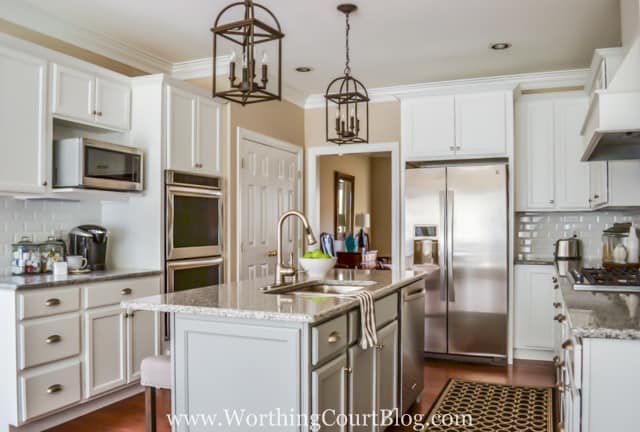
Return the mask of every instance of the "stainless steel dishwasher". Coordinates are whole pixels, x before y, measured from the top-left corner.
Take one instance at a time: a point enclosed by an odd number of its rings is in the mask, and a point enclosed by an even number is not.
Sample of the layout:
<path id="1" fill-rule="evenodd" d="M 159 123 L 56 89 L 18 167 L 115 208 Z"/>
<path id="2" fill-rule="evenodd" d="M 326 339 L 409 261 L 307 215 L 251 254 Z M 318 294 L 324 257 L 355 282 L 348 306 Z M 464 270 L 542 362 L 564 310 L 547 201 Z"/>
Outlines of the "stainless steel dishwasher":
<path id="1" fill-rule="evenodd" d="M 424 334 L 425 286 L 424 279 L 402 288 L 402 312 L 401 344 L 402 348 L 401 371 L 401 381 L 402 395 L 401 403 L 402 413 L 406 412 L 415 401 L 419 401 L 424 385 L 424 360 L 423 356 L 424 340 Z"/>

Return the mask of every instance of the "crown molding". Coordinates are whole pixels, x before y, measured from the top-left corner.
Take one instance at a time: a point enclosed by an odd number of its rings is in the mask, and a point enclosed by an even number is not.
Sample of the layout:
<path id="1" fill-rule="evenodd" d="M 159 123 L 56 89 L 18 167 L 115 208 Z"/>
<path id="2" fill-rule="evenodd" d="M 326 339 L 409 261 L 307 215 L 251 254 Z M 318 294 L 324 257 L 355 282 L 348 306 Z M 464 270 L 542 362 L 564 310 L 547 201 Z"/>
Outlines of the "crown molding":
<path id="1" fill-rule="evenodd" d="M 173 66 L 170 61 L 125 43 L 118 41 L 63 20 L 21 0 L 2 0 L 2 8 L 0 8 L 0 18 L 45 35 L 93 52 L 149 73 L 171 72 Z"/>
<path id="2" fill-rule="evenodd" d="M 502 89 L 509 90 L 524 89 L 528 90 L 555 87 L 562 87 L 584 85 L 588 75 L 588 69 L 574 69 L 572 70 L 519 74 L 456 80 L 373 88 L 368 90 L 371 103 L 392 102 L 407 98 L 452 93 L 457 93 L 471 91 L 481 91 Z M 320 108 L 325 106 L 324 94 L 313 94 L 308 97 L 304 106 L 307 109 Z"/>

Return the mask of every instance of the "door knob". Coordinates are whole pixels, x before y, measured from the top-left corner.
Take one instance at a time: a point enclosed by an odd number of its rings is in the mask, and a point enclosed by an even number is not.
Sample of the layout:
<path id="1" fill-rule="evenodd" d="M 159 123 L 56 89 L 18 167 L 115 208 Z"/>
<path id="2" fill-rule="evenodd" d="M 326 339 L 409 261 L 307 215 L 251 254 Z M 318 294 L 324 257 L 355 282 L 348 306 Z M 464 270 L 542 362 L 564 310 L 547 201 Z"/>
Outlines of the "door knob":
<path id="1" fill-rule="evenodd" d="M 276 257 L 277 255 L 277 250 L 273 249 L 275 250 L 271 250 L 267 251 L 267 257 Z"/>

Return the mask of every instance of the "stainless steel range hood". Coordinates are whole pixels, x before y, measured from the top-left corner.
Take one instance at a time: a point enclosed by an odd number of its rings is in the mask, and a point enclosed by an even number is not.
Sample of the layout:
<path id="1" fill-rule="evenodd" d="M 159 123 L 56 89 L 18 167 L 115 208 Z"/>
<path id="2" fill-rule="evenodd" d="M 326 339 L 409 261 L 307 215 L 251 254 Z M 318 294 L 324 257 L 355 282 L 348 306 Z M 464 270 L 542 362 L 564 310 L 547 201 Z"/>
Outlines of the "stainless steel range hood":
<path id="1" fill-rule="evenodd" d="M 581 160 L 586 161 L 640 159 L 640 39 L 638 35 L 621 63 L 619 68 L 606 90 L 595 90 L 593 97 L 582 131 L 587 144 Z"/>

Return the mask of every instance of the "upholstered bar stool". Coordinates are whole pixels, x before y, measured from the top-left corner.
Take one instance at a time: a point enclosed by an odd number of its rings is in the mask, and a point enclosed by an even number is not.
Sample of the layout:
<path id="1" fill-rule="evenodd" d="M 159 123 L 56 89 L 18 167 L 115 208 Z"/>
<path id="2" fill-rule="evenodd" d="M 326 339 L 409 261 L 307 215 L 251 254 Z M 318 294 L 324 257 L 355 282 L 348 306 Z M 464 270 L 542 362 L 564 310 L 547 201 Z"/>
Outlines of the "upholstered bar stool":
<path id="1" fill-rule="evenodd" d="M 145 387 L 145 405 L 146 427 L 146 432 L 156 432 L 156 389 L 160 388 L 165 389 L 172 389 L 171 378 L 171 363 L 169 355 L 161 355 L 159 356 L 152 356 L 144 358 L 141 364 L 141 385 Z"/>

